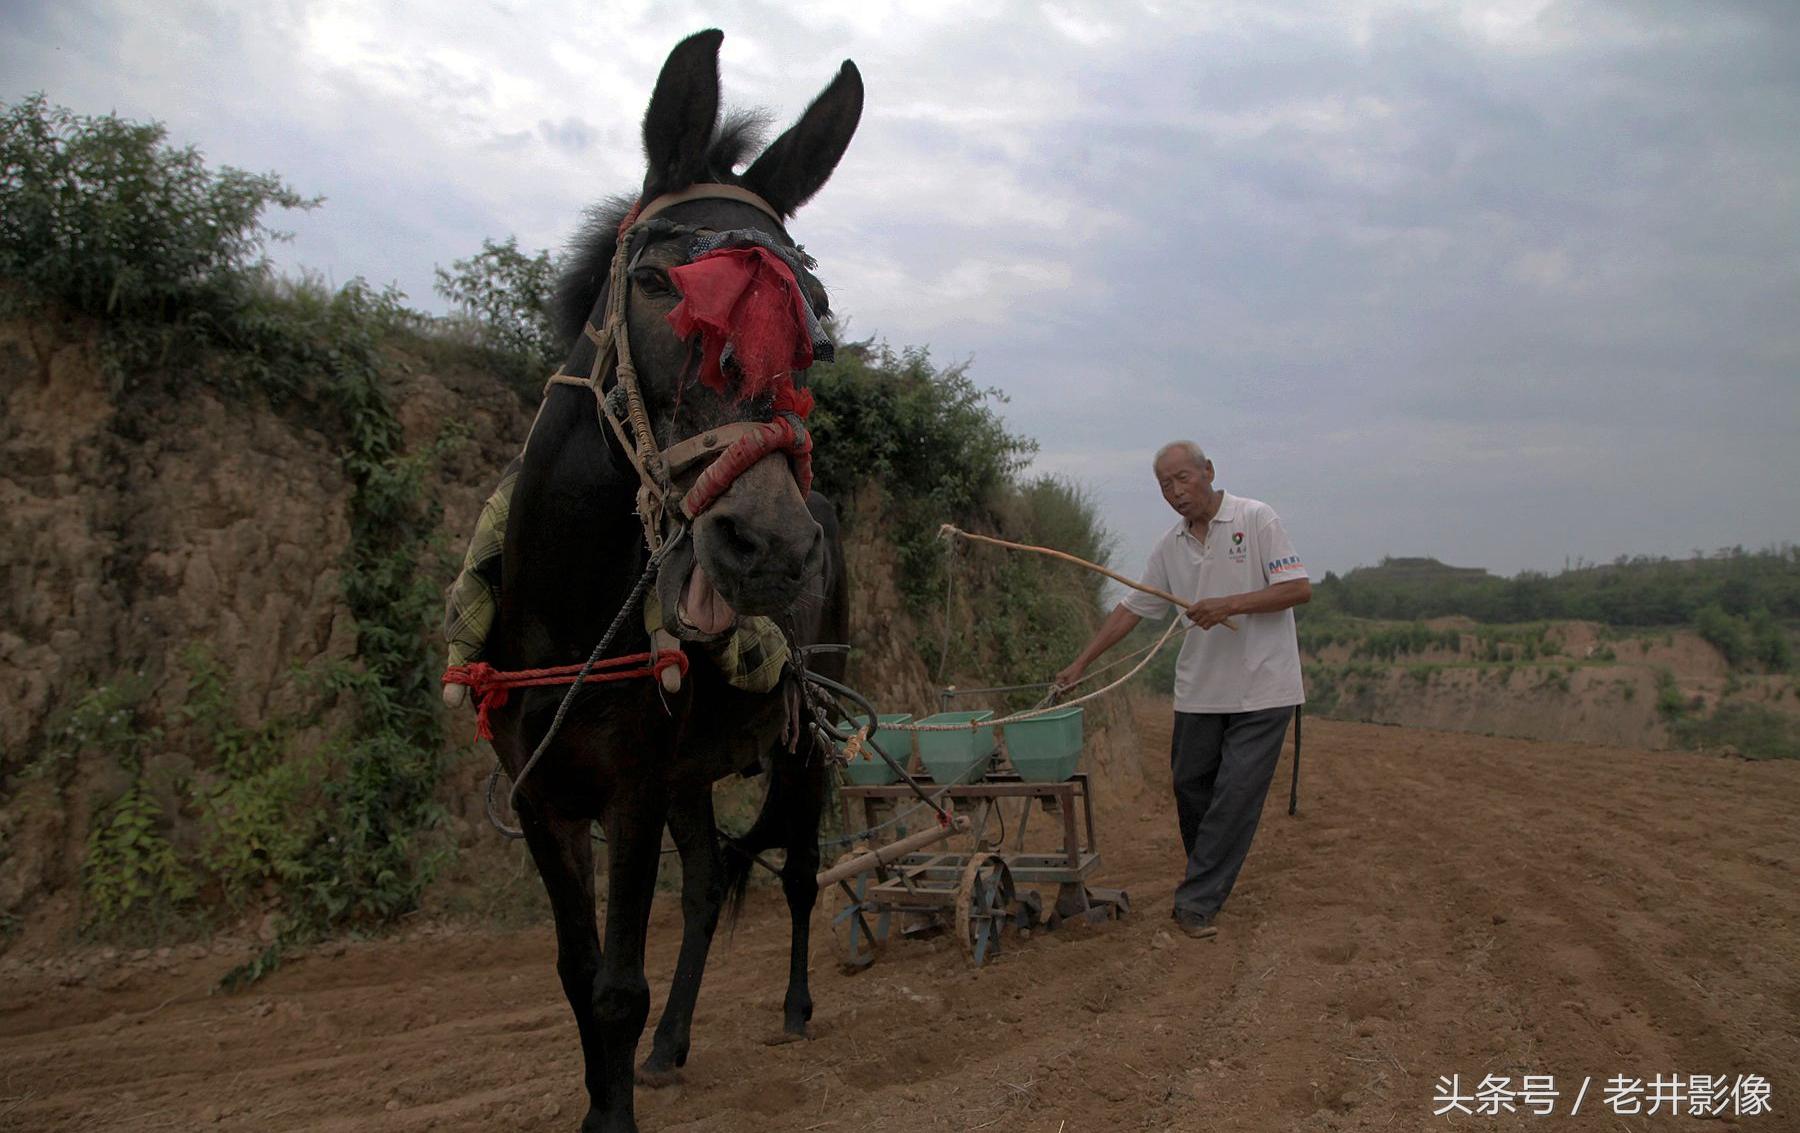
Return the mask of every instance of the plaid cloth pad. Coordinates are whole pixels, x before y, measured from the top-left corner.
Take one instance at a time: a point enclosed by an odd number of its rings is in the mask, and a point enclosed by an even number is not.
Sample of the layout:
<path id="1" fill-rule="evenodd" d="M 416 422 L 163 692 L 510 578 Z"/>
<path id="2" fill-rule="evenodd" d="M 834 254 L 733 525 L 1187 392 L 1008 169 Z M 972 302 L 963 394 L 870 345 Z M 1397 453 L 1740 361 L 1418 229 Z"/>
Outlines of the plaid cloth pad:
<path id="1" fill-rule="evenodd" d="M 460 571 L 447 596 L 444 633 L 451 668 L 478 660 L 495 617 L 502 574 L 502 550 L 510 503 L 522 458 L 517 458 L 505 468 L 497 488 L 484 505 Z M 732 636 L 703 646 L 732 686 L 748 692 L 768 692 L 776 686 L 789 653 L 788 642 L 774 621 L 765 617 L 742 618 Z M 645 597 L 644 616 L 647 632 L 661 625 L 661 608 L 653 590 Z"/>
<path id="2" fill-rule="evenodd" d="M 740 617 L 737 628 L 731 636 L 701 646 L 714 661 L 730 685 L 743 691 L 757 693 L 768 692 L 776 686 L 789 655 L 789 646 L 786 638 L 773 620 L 766 617 Z M 662 612 L 659 599 L 652 589 L 644 598 L 644 622 L 647 633 L 662 626 Z"/>
<path id="3" fill-rule="evenodd" d="M 448 594 L 444 625 L 450 668 L 466 664 L 478 659 L 497 612 L 497 598 L 502 578 L 502 551 L 511 497 L 522 461 L 522 455 L 507 466 L 496 489 L 483 506 L 460 571 Z"/>

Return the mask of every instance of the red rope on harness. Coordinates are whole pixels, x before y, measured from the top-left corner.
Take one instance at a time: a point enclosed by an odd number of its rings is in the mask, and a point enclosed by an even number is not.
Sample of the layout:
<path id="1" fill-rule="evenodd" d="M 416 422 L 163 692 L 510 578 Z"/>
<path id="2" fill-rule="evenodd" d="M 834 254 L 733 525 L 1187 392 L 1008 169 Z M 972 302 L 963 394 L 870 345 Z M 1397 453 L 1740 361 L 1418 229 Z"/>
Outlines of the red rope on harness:
<path id="1" fill-rule="evenodd" d="M 463 685 L 470 688 L 477 704 L 476 737 L 490 741 L 494 738 L 489 714 L 509 702 L 510 689 L 572 684 L 583 667 L 579 664 L 548 668 L 501 672 L 482 661 L 448 668 L 443 675 L 441 683 Z M 601 659 L 594 663 L 583 683 L 601 683 L 643 678 L 655 678 L 672 665 L 684 675 L 688 672 L 688 658 L 681 650 L 665 650 L 654 654 L 641 653 Z"/>
<path id="2" fill-rule="evenodd" d="M 770 422 L 758 424 L 757 431 L 740 438 L 704 470 L 682 501 L 682 510 L 690 520 L 697 518 L 745 471 L 764 457 L 776 452 L 785 452 L 790 455 L 796 481 L 803 497 L 809 491 L 812 480 L 811 436 L 803 426 L 796 426 L 794 416 L 783 415 Z"/>

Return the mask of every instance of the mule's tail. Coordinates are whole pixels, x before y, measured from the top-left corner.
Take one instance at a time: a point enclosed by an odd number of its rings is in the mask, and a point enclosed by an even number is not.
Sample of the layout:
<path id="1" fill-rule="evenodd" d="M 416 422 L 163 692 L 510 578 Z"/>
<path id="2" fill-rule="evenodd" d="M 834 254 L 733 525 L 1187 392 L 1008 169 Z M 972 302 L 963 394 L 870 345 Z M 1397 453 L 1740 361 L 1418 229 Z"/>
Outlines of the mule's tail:
<path id="1" fill-rule="evenodd" d="M 750 874 L 756 864 L 756 854 L 761 850 L 752 848 L 751 840 L 763 822 L 760 815 L 758 821 L 742 838 L 720 832 L 724 870 L 724 903 L 721 917 L 728 933 L 734 930 L 746 897 Z"/>

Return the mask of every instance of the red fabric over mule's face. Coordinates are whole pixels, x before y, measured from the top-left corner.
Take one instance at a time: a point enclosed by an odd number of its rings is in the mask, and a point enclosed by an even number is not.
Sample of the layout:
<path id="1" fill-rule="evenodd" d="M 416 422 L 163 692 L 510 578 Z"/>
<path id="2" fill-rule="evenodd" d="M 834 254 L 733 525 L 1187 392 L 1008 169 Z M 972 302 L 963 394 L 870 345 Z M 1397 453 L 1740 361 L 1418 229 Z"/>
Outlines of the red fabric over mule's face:
<path id="1" fill-rule="evenodd" d="M 683 299 L 667 316 L 673 329 L 682 339 L 701 334 L 704 354 L 699 379 L 713 391 L 726 392 L 728 383 L 721 368 L 721 355 L 728 342 L 741 377 L 736 395 L 741 401 L 771 393 L 776 413 L 790 412 L 804 418 L 813 406 L 812 394 L 794 387 L 791 374 L 813 364 L 813 348 L 807 328 L 806 301 L 790 268 L 779 257 L 760 247 L 720 249 L 668 271 Z"/>

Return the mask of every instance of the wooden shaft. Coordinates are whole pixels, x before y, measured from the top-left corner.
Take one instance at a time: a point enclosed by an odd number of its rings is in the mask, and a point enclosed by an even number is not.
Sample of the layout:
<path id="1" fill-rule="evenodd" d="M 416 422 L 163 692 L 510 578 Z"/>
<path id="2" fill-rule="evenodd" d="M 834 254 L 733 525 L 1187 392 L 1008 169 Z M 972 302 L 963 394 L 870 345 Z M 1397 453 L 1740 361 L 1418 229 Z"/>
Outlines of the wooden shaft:
<path id="1" fill-rule="evenodd" d="M 1048 548 L 1011 542 L 966 532 L 946 523 L 944 530 L 968 540 L 983 542 L 1006 548 L 1044 554 L 1095 571 L 1136 590 L 1153 595 L 1172 604 L 1179 610 L 1184 611 L 1193 603 L 1166 591 L 1146 585 L 1111 570 L 1068 553 Z M 1231 620 L 1225 619 L 1218 623 L 1235 632 L 1238 628 Z"/>
<path id="2" fill-rule="evenodd" d="M 915 850 L 969 830 L 971 821 L 965 816 L 954 815 L 949 826 L 935 826 L 915 833 L 841 863 L 817 875 L 817 886 L 822 889 L 879 865 L 885 865 Z"/>

